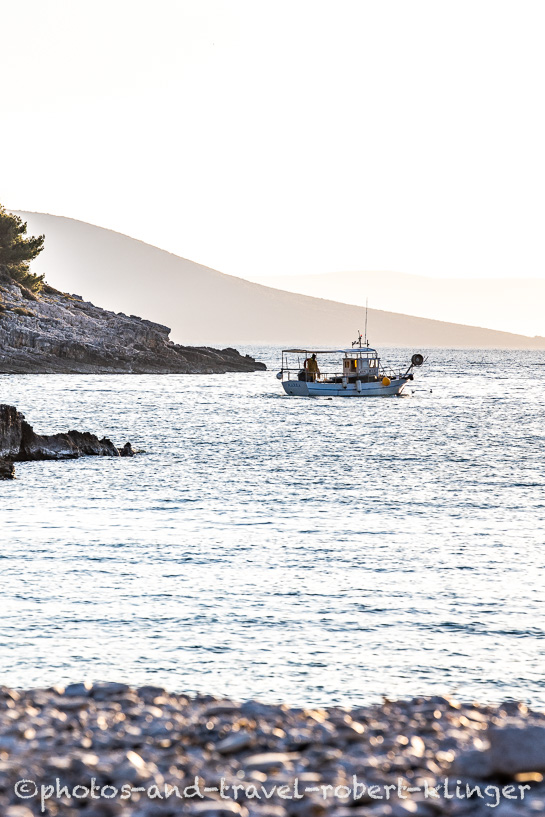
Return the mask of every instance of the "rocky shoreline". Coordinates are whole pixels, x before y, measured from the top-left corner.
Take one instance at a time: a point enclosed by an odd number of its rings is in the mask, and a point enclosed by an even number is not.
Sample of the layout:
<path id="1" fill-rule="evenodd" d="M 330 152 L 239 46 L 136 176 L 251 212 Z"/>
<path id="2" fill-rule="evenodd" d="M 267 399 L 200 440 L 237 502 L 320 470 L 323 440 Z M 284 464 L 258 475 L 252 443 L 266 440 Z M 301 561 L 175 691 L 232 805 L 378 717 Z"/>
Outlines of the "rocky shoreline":
<path id="1" fill-rule="evenodd" d="M 29 817 L 36 814 L 139 817 L 183 814 L 252 817 L 391 817 L 461 815 L 512 817 L 545 813 L 545 715 L 514 701 L 492 706 L 465 704 L 439 696 L 356 707 L 299 708 L 248 701 L 242 703 L 206 695 L 191 697 L 152 686 L 132 688 L 125 684 L 103 682 L 22 691 L 0 687 L 0 813 L 8 817 Z"/>
<path id="2" fill-rule="evenodd" d="M 64 373 L 105 374 L 132 373 L 136 374 L 157 373 L 209 373 L 248 372 L 267 369 L 265 365 L 231 348 L 221 350 L 205 347 L 188 347 L 175 344 L 169 339 L 170 328 L 133 315 L 129 316 L 102 309 L 76 295 L 63 294 L 47 286 L 38 297 L 6 276 L 0 273 L 0 373 L 14 374 L 29 373 Z"/>
<path id="3" fill-rule="evenodd" d="M 119 449 L 107 438 L 100 438 L 88 432 L 71 431 L 50 435 L 38 435 L 26 421 L 24 416 L 13 406 L 0 404 L 0 479 L 13 479 L 15 475 L 14 462 L 75 459 L 84 456 L 132 457 L 135 453 L 129 441 Z"/>

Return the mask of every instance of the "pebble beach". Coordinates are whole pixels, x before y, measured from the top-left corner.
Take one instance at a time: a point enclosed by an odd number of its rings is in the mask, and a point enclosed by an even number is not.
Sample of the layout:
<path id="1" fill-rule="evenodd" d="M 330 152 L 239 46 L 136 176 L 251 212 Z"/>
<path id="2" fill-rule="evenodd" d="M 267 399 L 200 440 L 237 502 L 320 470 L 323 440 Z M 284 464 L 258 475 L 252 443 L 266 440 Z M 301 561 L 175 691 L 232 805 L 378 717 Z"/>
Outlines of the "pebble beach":
<path id="1" fill-rule="evenodd" d="M 28 690 L 0 689 L 0 813 L 6 817 L 30 817 L 34 815 L 148 817 L 155 815 L 239 815 L 243 817 L 364 817 L 386 817 L 460 815 L 512 817 L 545 813 L 545 715 L 513 701 L 489 707 L 438 696 L 363 706 L 308 709 L 251 701 L 241 702 L 205 695 L 189 697 L 152 686 L 132 688 L 125 684 L 107 682 Z"/>

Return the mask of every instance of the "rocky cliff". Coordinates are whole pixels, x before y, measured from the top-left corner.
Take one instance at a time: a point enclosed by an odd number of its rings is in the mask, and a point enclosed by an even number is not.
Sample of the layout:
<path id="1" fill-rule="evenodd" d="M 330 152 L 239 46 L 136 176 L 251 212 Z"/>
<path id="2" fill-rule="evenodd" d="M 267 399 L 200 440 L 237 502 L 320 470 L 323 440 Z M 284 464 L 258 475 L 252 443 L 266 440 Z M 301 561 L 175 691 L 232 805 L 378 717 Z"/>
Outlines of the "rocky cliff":
<path id="1" fill-rule="evenodd" d="M 133 456 L 134 452 L 129 442 L 121 448 L 117 448 L 108 438 L 98 439 L 93 433 L 73 431 L 51 435 L 37 435 L 22 415 L 14 406 L 0 405 L 0 479 L 9 479 L 14 477 L 13 462 L 44 460 L 56 460 L 73 459 L 83 456 Z"/>
<path id="2" fill-rule="evenodd" d="M 187 347 L 174 344 L 169 338 L 170 328 L 140 318 L 102 309 L 76 295 L 67 295 L 48 287 L 39 296 L 35 296 L 0 273 L 0 373 L 216 373 L 253 371 L 267 367 L 248 356 L 242 356 L 233 348 L 220 350 L 204 347 Z"/>

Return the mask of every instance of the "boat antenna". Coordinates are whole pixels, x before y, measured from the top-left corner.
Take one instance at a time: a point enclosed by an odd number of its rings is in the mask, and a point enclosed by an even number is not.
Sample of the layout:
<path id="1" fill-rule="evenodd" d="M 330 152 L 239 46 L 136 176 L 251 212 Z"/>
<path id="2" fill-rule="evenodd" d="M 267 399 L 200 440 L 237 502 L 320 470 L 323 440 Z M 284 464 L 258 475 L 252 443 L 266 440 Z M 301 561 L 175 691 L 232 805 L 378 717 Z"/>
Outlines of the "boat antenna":
<path id="1" fill-rule="evenodd" d="M 366 303 L 365 324 L 365 342 L 367 347 L 369 346 L 369 342 L 367 338 L 367 333 L 368 313 L 368 298 L 366 298 Z M 361 343 L 360 341 L 360 345 L 361 347 Z"/>

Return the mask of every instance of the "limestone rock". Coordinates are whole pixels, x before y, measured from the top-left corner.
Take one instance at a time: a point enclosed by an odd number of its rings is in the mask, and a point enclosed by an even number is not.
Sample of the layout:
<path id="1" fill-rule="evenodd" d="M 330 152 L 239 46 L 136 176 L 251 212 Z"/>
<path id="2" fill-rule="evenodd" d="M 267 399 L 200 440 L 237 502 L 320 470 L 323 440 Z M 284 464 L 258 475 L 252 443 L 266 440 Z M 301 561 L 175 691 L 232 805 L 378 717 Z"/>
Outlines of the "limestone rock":
<path id="1" fill-rule="evenodd" d="M 169 340 L 170 328 L 138 317 L 104 310 L 77 296 L 64 294 L 48 287 L 38 297 L 28 301 L 26 291 L 0 271 L 0 289 L 3 308 L 0 312 L 0 373 L 203 373 L 246 372 L 266 369 L 265 365 L 231 348 L 220 350 L 207 347 L 187 347 L 175 344 Z"/>

